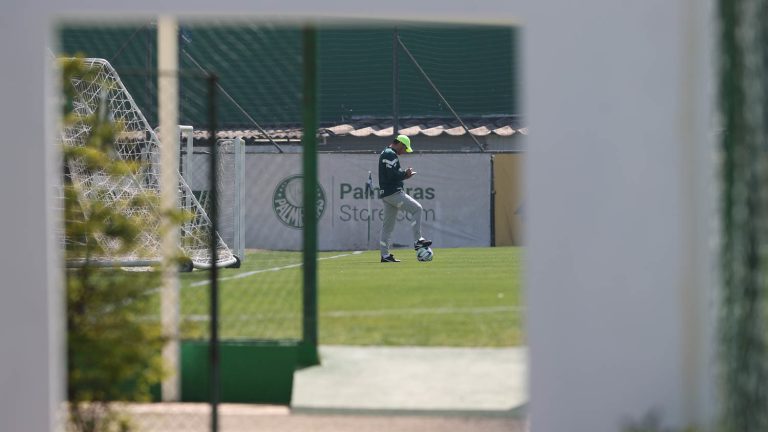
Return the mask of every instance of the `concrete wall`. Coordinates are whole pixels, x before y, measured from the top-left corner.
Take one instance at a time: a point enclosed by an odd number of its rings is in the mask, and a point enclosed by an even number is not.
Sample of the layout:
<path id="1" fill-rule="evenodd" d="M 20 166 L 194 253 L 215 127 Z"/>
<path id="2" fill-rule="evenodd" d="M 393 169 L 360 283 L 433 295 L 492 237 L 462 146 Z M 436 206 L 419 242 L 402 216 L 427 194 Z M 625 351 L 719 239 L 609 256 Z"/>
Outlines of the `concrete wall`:
<path id="1" fill-rule="evenodd" d="M 0 430 L 5 432 L 48 431 L 54 428 L 56 411 L 63 396 L 64 353 L 62 336 L 64 325 L 61 302 L 62 268 L 54 227 L 58 221 L 54 196 L 57 175 L 56 152 L 51 144 L 53 135 L 50 92 L 53 81 L 46 55 L 48 19 L 39 6 L 21 1 L 11 1 L 0 6 L 0 56 L 13 60 L 5 63 L 0 81 L 0 125 L 8 151 L 0 160 L 0 192 L 5 202 L 0 220 L 0 344 Z"/>
<path id="2" fill-rule="evenodd" d="M 716 320 L 715 157 L 712 120 L 714 111 L 711 1 L 655 0 L 636 2 L 558 0 L 528 5 L 526 19 L 526 106 L 531 130 L 526 170 L 526 183 L 528 338 L 530 345 L 532 430 L 537 431 L 619 431 L 625 421 L 637 421 L 655 410 L 665 425 L 680 427 L 690 424 L 711 425 L 716 409 L 714 325 Z"/>

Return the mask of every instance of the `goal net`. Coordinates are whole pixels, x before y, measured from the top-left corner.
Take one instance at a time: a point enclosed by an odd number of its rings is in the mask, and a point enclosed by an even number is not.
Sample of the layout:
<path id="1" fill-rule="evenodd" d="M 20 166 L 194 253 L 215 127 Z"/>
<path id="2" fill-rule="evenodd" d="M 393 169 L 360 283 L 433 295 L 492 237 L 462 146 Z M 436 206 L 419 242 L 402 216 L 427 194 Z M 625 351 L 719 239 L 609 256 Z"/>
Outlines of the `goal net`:
<path id="1" fill-rule="evenodd" d="M 136 174 L 116 177 L 107 173 L 86 169 L 85 164 L 77 160 L 71 160 L 66 168 L 67 180 L 72 184 L 84 213 L 88 216 L 91 203 L 118 208 L 127 215 L 140 217 L 147 222 L 148 229 L 140 233 L 140 246 L 133 251 L 125 251 L 117 244 L 106 238 L 98 239 L 105 256 L 94 257 L 96 261 L 119 266 L 144 266 L 161 260 L 161 240 L 159 199 L 160 149 L 158 137 L 136 105 L 112 66 L 105 59 L 85 59 L 85 64 L 93 73 L 87 77 L 75 77 L 72 83 L 76 90 L 72 103 L 76 115 L 85 116 L 96 113 L 118 123 L 121 129 L 114 144 L 115 157 L 125 160 L 139 162 L 141 167 Z M 188 219 L 181 226 L 179 249 L 189 259 L 194 268 L 226 267 L 238 262 L 229 247 L 213 229 L 211 222 L 203 208 L 181 175 L 177 171 L 179 200 L 178 206 L 189 211 Z M 66 146 L 83 146 L 92 128 L 87 124 L 80 122 L 62 128 L 61 141 Z M 210 244 L 210 235 L 215 235 L 217 239 L 217 251 L 215 260 L 211 255 Z M 158 200 L 136 200 L 132 198 L 147 197 L 158 197 Z"/>
<path id="2" fill-rule="evenodd" d="M 245 141 L 239 137 L 232 139 L 218 139 L 216 145 L 217 156 L 216 179 L 216 187 L 218 203 L 218 234 L 228 246 L 237 259 L 242 263 L 245 258 L 245 241 L 244 206 L 245 197 L 244 182 Z M 193 144 L 194 129 L 190 126 L 180 126 L 182 133 L 181 167 L 181 174 L 185 181 L 191 188 L 204 210 L 208 211 L 212 204 L 209 183 L 209 146 L 202 151 L 195 151 Z"/>

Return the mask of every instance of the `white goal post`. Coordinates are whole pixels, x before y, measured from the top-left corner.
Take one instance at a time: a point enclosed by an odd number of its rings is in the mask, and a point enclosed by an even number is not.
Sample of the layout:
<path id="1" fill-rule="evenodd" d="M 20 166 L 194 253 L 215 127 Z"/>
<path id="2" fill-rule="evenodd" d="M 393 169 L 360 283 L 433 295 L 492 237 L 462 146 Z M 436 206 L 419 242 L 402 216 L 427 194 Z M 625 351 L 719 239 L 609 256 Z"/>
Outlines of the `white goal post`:
<path id="1" fill-rule="evenodd" d="M 217 159 L 216 185 L 219 204 L 218 219 L 218 233 L 240 263 L 245 260 L 245 234 L 244 211 L 245 191 L 244 187 L 245 175 L 244 169 L 245 151 L 245 142 L 241 137 L 230 139 L 218 139 L 216 143 Z M 191 126 L 179 124 L 178 129 L 181 138 L 180 147 L 180 164 L 181 174 L 188 185 L 194 189 L 199 189 L 198 199 L 204 209 L 209 209 L 211 205 L 209 190 L 209 176 L 201 173 L 207 173 L 208 163 L 201 164 L 199 159 L 195 164 L 195 159 L 209 154 L 210 148 L 206 147 L 202 150 L 195 152 L 194 147 L 195 129 Z"/>
<path id="2" fill-rule="evenodd" d="M 105 109 L 110 119 L 120 124 L 122 129 L 115 143 L 115 156 L 121 159 L 141 162 L 142 166 L 138 173 L 117 178 L 102 172 L 93 172 L 85 169 L 85 165 L 74 160 L 68 164 L 66 177 L 76 190 L 79 201 L 87 215 L 90 202 L 97 199 L 104 205 L 118 207 L 146 220 L 149 226 L 140 236 L 140 247 L 133 251 L 119 252 L 120 244 L 110 244 L 109 239 L 99 239 L 107 256 L 96 257 L 96 261 L 105 265 L 116 263 L 121 266 L 144 266 L 150 262 L 161 262 L 160 210 L 158 205 L 150 203 L 142 206 L 124 206 L 120 204 L 138 196 L 159 196 L 160 149 L 158 136 L 148 123 L 112 66 L 107 60 L 91 58 L 84 62 L 96 75 L 92 78 L 77 77 L 72 80 L 77 91 L 73 101 L 73 107 L 76 115 L 87 116 Z M 180 251 L 190 260 L 193 267 L 200 269 L 236 265 L 239 261 L 218 234 L 212 230 L 210 219 L 182 176 L 177 171 L 179 198 L 179 207 L 189 210 L 190 219 L 181 226 L 179 244 Z M 60 138 L 64 146 L 83 146 L 91 128 L 82 121 L 62 128 Z M 209 237 L 214 234 L 218 240 L 216 259 L 211 256 Z"/>
<path id="3" fill-rule="evenodd" d="M 245 175 L 244 167 L 245 151 L 245 144 L 243 139 L 238 137 L 234 139 L 223 139 L 217 141 L 217 149 L 218 153 L 217 194 L 219 201 L 219 233 L 230 248 L 235 256 L 241 263 L 245 258 L 245 214 L 244 209 L 245 191 L 244 187 Z"/>

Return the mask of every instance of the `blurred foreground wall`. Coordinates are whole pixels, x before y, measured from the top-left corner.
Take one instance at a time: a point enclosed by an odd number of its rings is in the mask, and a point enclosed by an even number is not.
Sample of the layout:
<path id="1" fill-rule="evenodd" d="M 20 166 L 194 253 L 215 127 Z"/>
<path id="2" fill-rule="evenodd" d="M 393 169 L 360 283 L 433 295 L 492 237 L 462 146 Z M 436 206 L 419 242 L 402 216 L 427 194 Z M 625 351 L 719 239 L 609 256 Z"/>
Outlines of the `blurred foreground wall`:
<path id="1" fill-rule="evenodd" d="M 665 428 L 697 425 L 709 431 L 717 412 L 715 344 L 717 242 L 715 129 L 713 124 L 715 95 L 713 2 L 680 0 L 629 2 L 560 0 L 527 5 L 525 19 L 526 108 L 531 130 L 526 170 L 526 290 L 531 372 L 531 423 L 533 432 L 583 431 L 598 432 L 618 431 L 653 414 Z"/>

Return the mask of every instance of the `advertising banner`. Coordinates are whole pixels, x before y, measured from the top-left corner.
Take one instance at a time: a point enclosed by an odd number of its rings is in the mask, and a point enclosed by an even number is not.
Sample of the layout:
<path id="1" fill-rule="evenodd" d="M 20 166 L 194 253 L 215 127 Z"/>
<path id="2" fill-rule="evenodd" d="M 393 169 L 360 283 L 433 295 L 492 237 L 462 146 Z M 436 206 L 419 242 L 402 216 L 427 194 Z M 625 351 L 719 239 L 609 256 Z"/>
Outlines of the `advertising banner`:
<path id="1" fill-rule="evenodd" d="M 495 199 L 494 205 L 495 223 L 495 230 L 494 234 L 496 246 L 523 246 L 523 238 L 524 205 L 522 181 L 523 154 L 498 154 L 493 157 L 493 164 Z"/>
<path id="2" fill-rule="evenodd" d="M 417 174 L 412 178 L 405 181 L 406 192 L 422 205 L 422 235 L 434 241 L 434 248 L 447 247 L 490 246 L 490 156 L 481 154 L 429 154 L 399 156 L 402 168 L 413 167 Z M 316 195 L 318 214 L 318 244 L 320 250 L 361 250 L 378 249 L 383 216 L 383 203 L 378 197 L 378 154 L 318 154 L 319 187 Z M 302 250 L 302 154 L 245 154 L 245 244 L 247 248 L 278 250 Z M 392 239 L 393 247 L 412 247 L 411 216 L 400 212 Z M 373 196 L 365 191 L 370 171 L 374 190 Z"/>

